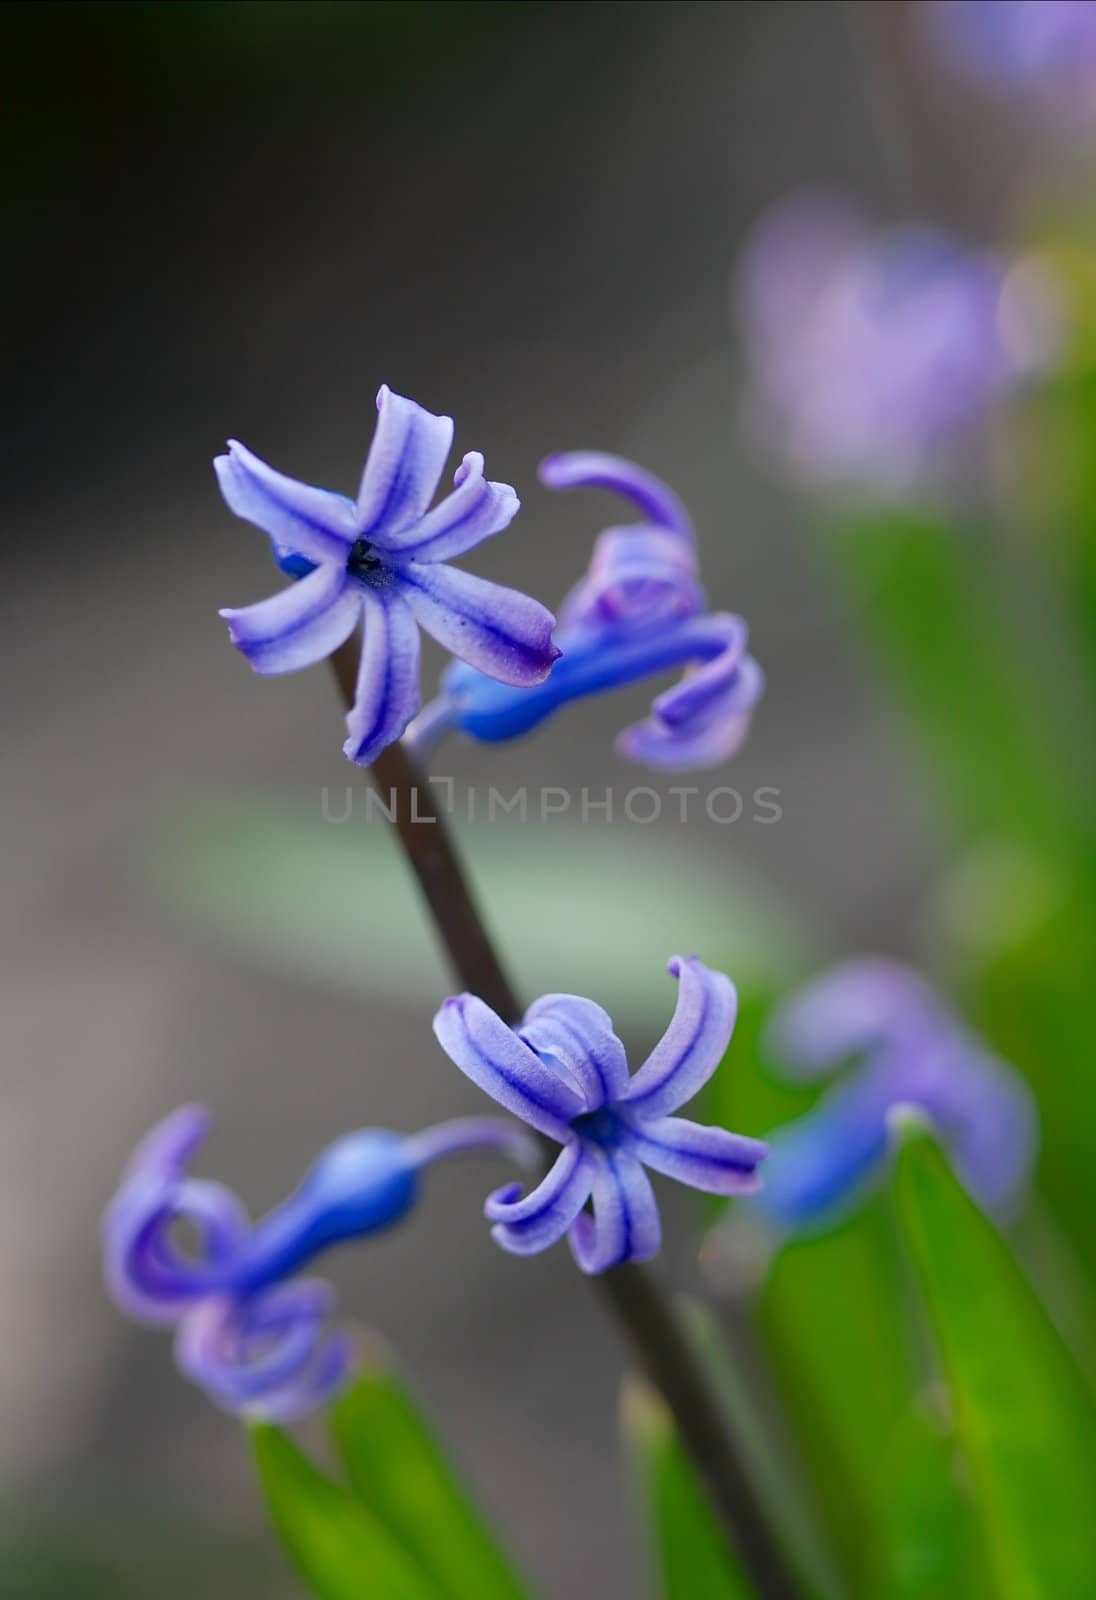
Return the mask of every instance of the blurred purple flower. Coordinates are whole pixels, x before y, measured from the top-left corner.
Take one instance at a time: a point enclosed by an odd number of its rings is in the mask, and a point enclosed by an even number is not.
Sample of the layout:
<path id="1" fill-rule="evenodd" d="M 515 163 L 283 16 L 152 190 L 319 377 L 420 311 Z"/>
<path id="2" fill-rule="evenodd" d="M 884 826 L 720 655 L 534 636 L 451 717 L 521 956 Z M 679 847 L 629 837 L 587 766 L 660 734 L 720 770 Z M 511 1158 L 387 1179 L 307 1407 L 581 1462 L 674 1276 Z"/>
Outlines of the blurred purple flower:
<path id="1" fill-rule="evenodd" d="M 1054 320 L 1041 286 L 1023 273 L 1010 277 L 1001 261 L 928 226 L 904 225 L 873 235 L 851 209 L 835 201 L 801 195 L 775 208 L 756 229 L 742 259 L 737 294 L 741 327 L 752 367 L 756 419 L 797 473 L 812 484 L 900 498 L 922 483 L 982 424 L 995 401 L 1052 355 Z"/>
<path id="2" fill-rule="evenodd" d="M 1096 86 L 1096 7 L 1091 0 L 934 0 L 920 13 L 938 48 L 958 68 L 972 78 L 1003 91 L 1044 92 L 1056 98 L 1082 96 L 1091 110 Z"/>
<path id="3" fill-rule="evenodd" d="M 446 1001 L 434 1021 L 435 1034 L 454 1063 L 493 1099 L 564 1149 L 542 1182 L 527 1196 L 513 1183 L 489 1196 L 485 1208 L 497 1243 L 519 1255 L 539 1253 L 567 1234 L 578 1266 L 588 1274 L 655 1256 L 661 1245 L 661 1220 L 645 1166 L 700 1190 L 723 1195 L 753 1194 L 759 1187 L 757 1169 L 767 1152 L 763 1142 L 672 1116 L 705 1085 L 724 1056 L 735 1023 L 736 995 L 732 981 L 692 958 L 673 957 L 667 968 L 680 982 L 675 1014 L 664 1036 L 635 1075 L 630 1077 L 624 1050 L 605 1011 L 590 1000 L 570 995 L 548 995 L 536 1002 L 513 1030 L 475 996 L 465 994 Z"/>
<path id="4" fill-rule="evenodd" d="M 237 1197 L 221 1184 L 188 1176 L 189 1163 L 208 1132 L 209 1118 L 203 1107 L 186 1106 L 165 1119 L 141 1142 L 103 1219 L 105 1283 L 114 1302 L 130 1316 L 147 1323 L 176 1326 L 176 1353 L 180 1368 L 227 1410 L 271 1421 L 287 1422 L 320 1406 L 350 1375 L 350 1338 L 326 1329 L 333 1296 L 327 1284 L 294 1276 L 307 1261 L 333 1243 L 378 1232 L 399 1220 L 415 1202 L 420 1170 L 441 1157 L 473 1149 L 498 1150 L 527 1162 L 533 1146 L 521 1133 L 499 1119 L 476 1118 L 453 1121 L 411 1136 L 369 1129 L 344 1136 L 318 1158 L 297 1191 L 254 1225 Z M 189 1245 L 178 1236 L 182 1227 L 192 1235 Z"/>
<path id="5" fill-rule="evenodd" d="M 533 688 L 505 688 L 471 667 L 455 663 L 443 675 L 441 696 L 425 708 L 408 732 L 409 744 L 424 757 L 443 734 L 456 729 L 485 743 L 515 738 L 536 727 L 568 702 L 685 666 L 685 679 L 656 698 L 649 718 L 619 735 L 616 747 L 627 757 L 658 769 L 685 770 L 717 765 L 735 753 L 747 733 L 753 709 L 763 690 L 763 674 L 746 650 L 747 626 L 737 615 L 708 612 L 699 579 L 694 535 L 688 515 L 674 493 L 649 472 L 621 458 L 592 451 L 551 456 L 541 465 L 541 479 L 551 488 L 596 487 L 613 490 L 636 504 L 645 522 L 606 530 L 598 537 L 589 571 L 563 602 L 556 638 L 563 655 L 547 679 Z"/>
<path id="6" fill-rule="evenodd" d="M 809 1113 L 769 1135 L 772 1153 L 758 1210 L 781 1229 L 793 1230 L 837 1215 L 883 1168 L 888 1147 L 887 1114 L 898 1104 L 914 1105 L 937 1127 L 967 1188 L 988 1211 L 1006 1215 L 1022 1195 L 1037 1148 L 1037 1122 L 1032 1098 L 1020 1077 L 962 1025 L 918 974 L 884 960 L 859 960 L 833 969 L 801 990 L 778 1012 L 769 1030 L 769 1044 L 789 1075 L 806 1082 L 829 1076 L 852 1057 L 860 1058 L 860 1068 L 830 1089 Z"/>
<path id="7" fill-rule="evenodd" d="M 234 440 L 214 464 L 229 509 L 270 535 L 280 567 L 298 581 L 277 595 L 243 609 L 224 609 L 231 639 L 259 674 L 281 674 L 309 666 L 332 654 L 363 621 L 364 632 L 355 702 L 347 718 L 346 756 L 364 766 L 399 737 L 419 707 L 419 626 L 459 657 L 506 684 L 532 685 L 544 679 L 558 653 L 551 640 L 553 615 L 528 596 L 444 565 L 509 526 L 520 505 L 512 487 L 484 479 L 484 457 L 475 451 L 464 456 L 451 493 L 430 510 L 452 442 L 453 419 L 434 415 L 383 386 L 377 396 L 379 418 L 356 502 L 277 473 Z"/>

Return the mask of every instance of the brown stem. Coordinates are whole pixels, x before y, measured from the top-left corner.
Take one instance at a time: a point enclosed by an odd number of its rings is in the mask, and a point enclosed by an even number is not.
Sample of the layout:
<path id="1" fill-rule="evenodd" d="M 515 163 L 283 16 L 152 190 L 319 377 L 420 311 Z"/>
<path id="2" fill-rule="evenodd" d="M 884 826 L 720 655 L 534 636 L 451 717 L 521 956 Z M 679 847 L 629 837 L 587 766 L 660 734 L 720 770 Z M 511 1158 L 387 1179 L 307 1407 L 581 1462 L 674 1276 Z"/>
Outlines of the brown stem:
<path id="1" fill-rule="evenodd" d="M 650 1268 L 632 1265 L 615 1268 L 590 1280 L 621 1324 L 635 1354 L 662 1395 L 726 1533 L 750 1577 L 759 1600 L 796 1600 L 798 1590 L 728 1426 L 723 1398 L 672 1299 Z M 523 1009 L 490 940 L 463 871 L 451 833 L 427 781 L 416 770 L 405 748 L 398 742 L 385 749 L 369 771 L 389 812 L 394 808 L 396 829 L 452 966 L 462 984 L 508 1021 L 516 1024 Z M 351 704 L 356 680 L 353 642 L 334 654 L 332 662 L 344 703 Z"/>

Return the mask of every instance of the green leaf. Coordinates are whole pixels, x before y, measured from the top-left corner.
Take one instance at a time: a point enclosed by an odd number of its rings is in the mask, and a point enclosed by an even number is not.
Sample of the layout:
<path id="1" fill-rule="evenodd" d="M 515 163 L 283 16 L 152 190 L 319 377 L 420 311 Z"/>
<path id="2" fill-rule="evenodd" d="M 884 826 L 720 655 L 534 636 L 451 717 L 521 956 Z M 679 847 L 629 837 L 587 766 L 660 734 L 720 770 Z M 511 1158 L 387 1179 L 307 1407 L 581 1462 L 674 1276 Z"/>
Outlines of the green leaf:
<path id="1" fill-rule="evenodd" d="M 987 841 L 963 859 L 944 882 L 936 902 L 936 940 L 968 1016 L 1002 1056 L 1025 1075 L 1038 1100 L 1041 1129 L 1040 1185 L 1079 1262 L 1088 1265 L 1090 1296 L 1096 1283 L 1091 1255 L 1092 1219 L 1096 1211 L 1096 1163 L 1092 1158 L 1092 1128 L 1096 1122 L 1096 1075 L 1091 1071 L 1092 975 L 1096 967 L 1095 900 L 1082 875 L 1054 871 L 1042 857 L 998 841 Z M 1090 1353 L 1096 1353 L 1096 1324 L 1086 1332 Z"/>
<path id="2" fill-rule="evenodd" d="M 975 529 L 950 525 L 929 514 L 911 510 L 866 514 L 839 527 L 828 544 L 848 584 L 870 643 L 929 760 L 928 770 L 957 829 L 968 837 L 997 832 L 1056 850 L 1079 829 L 1084 800 L 1058 719 L 1053 679 L 1039 684 L 1037 663 L 1017 647 L 1016 628 L 994 589 L 993 552 Z"/>
<path id="3" fill-rule="evenodd" d="M 623 1393 L 622 1426 L 625 1440 L 635 1467 L 654 1544 L 661 1600 L 749 1600 L 753 1594 L 727 1545 L 661 1399 L 644 1381 L 634 1378 L 627 1380 Z"/>
<path id="4" fill-rule="evenodd" d="M 893 1225 L 884 1196 L 875 1195 L 838 1227 L 785 1242 L 770 1264 L 758 1298 L 757 1321 L 779 1400 L 843 1571 L 856 1574 L 866 1560 L 865 1528 L 889 1436 L 907 1410 L 914 1379 Z M 757 991 L 741 995 L 739 1017 L 729 1053 L 705 1092 L 704 1119 L 759 1137 L 806 1110 L 819 1090 L 782 1082 L 765 1052 L 764 1028 L 776 996 Z M 721 1243 L 744 1256 L 746 1272 L 756 1271 L 755 1258 L 772 1248 L 766 1236 L 754 1237 L 748 1215 L 737 1212 L 733 1202 Z M 815 1558 L 809 1568 L 813 1575 L 823 1570 Z"/>
<path id="5" fill-rule="evenodd" d="M 1096 1593 L 1096 1520 L 1092 1511 L 1096 1480 L 1096 1407 L 1079 1371 L 1000 1235 L 963 1189 L 932 1139 L 922 1130 L 903 1132 L 896 1160 L 895 1183 L 900 1220 L 939 1348 L 954 1407 L 956 1437 L 969 1470 L 978 1514 L 995 1578 L 995 1593 L 1005 1600 L 1048 1600 Z"/>
<path id="6" fill-rule="evenodd" d="M 527 1592 L 511 1571 L 461 1485 L 429 1427 L 401 1384 L 388 1372 L 376 1366 L 363 1374 L 332 1408 L 331 1421 L 335 1442 L 356 1496 L 406 1550 L 410 1552 L 450 1600 L 521 1600 Z"/>
<path id="7" fill-rule="evenodd" d="M 444 1600 L 442 1592 L 374 1516 L 345 1489 L 319 1471 L 284 1432 L 265 1424 L 250 1429 L 258 1473 L 273 1523 L 289 1555 L 311 1592 L 322 1600 Z"/>
<path id="8" fill-rule="evenodd" d="M 878 1478 L 871 1526 L 873 1561 L 865 1591 L 870 1600 L 969 1600 L 970 1596 L 987 1592 L 969 1492 L 960 1475 L 954 1438 L 937 1411 L 927 1403 L 915 1404 L 897 1426 Z"/>
<path id="9" fill-rule="evenodd" d="M 914 1370 L 892 1225 L 884 1195 L 874 1195 L 851 1218 L 822 1234 L 787 1241 L 771 1264 L 759 1303 L 760 1322 L 773 1369 L 814 1487 L 845 1568 L 855 1574 L 862 1571 L 869 1555 L 865 1536 L 889 1439 L 907 1410 L 914 1385 Z"/>

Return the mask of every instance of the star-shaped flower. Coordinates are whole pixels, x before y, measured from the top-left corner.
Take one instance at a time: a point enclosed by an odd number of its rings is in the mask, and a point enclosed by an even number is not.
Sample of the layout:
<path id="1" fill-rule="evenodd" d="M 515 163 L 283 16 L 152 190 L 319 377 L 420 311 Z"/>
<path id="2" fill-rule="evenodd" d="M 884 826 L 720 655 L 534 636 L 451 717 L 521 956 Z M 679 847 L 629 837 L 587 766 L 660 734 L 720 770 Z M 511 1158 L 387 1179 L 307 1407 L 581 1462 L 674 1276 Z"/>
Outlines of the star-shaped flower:
<path id="1" fill-rule="evenodd" d="M 554 616 L 532 598 L 444 564 L 509 526 L 520 505 L 512 487 L 485 479 L 483 455 L 467 453 L 455 475 L 453 491 L 430 509 L 453 440 L 453 419 L 432 414 L 384 386 L 377 397 L 379 418 L 356 501 L 277 473 L 235 440 L 214 463 L 224 498 L 232 511 L 270 535 L 280 567 L 298 580 L 290 588 L 247 608 L 223 610 L 232 640 L 259 674 L 281 674 L 307 667 L 332 654 L 364 622 L 362 653 L 345 754 L 365 766 L 402 734 L 419 707 L 420 625 L 457 657 L 504 684 L 528 686 L 542 682 L 559 653 L 551 638 Z"/>
<path id="2" fill-rule="evenodd" d="M 568 1234 L 577 1265 L 588 1274 L 653 1257 L 661 1246 L 661 1226 L 657 1203 L 645 1166 L 699 1190 L 722 1195 L 750 1195 L 759 1189 L 758 1166 L 768 1151 L 763 1142 L 671 1115 L 696 1094 L 719 1065 L 729 1042 L 736 1014 L 736 993 L 730 979 L 691 958 L 673 957 L 667 967 L 680 983 L 675 1014 L 665 1034 L 639 1070 L 630 1077 L 625 1052 L 605 1011 L 591 1000 L 571 995 L 548 995 L 536 1002 L 513 1030 L 479 999 L 467 993 L 446 1001 L 434 1021 L 435 1034 L 454 1063 L 491 1098 L 564 1148 L 541 1184 L 525 1197 L 514 1183 L 491 1194 L 485 1207 L 497 1243 L 514 1254 L 534 1254 Z"/>

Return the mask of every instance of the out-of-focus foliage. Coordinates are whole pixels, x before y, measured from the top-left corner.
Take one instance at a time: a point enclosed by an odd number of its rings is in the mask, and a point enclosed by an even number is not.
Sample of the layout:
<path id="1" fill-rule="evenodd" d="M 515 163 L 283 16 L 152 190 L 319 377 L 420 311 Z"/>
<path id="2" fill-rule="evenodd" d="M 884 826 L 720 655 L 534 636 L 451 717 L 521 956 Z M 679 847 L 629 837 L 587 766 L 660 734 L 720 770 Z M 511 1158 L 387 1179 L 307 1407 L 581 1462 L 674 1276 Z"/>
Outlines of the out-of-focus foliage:
<path id="1" fill-rule="evenodd" d="M 319 1600 L 360 1600 L 365 1594 L 380 1600 L 522 1600 L 529 1592 L 511 1570 L 409 1393 L 394 1375 L 374 1359 L 357 1382 L 331 1409 L 329 1420 L 347 1486 L 323 1474 L 283 1431 L 256 1425 L 252 1434 L 260 1479 L 275 1526 L 295 1566 Z"/>
<path id="2" fill-rule="evenodd" d="M 648 981 L 674 949 L 722 960 L 741 990 L 769 980 L 790 966 L 801 937 L 776 899 L 736 863 L 720 862 L 718 875 L 693 849 L 659 838 L 657 874 L 651 871 L 651 845 L 643 832 L 538 823 L 533 810 L 528 824 L 498 820 L 461 831 L 481 897 L 526 993 L 593 992 L 622 1025 L 663 1026 L 670 1011 L 672 988 Z M 400 1000 L 445 995 L 452 988 L 408 868 L 393 845 L 382 812 L 368 810 L 365 781 L 331 795 L 329 815 L 349 820 L 325 822 L 320 807 L 311 819 L 252 795 L 194 819 L 156 844 L 155 863 L 168 862 L 161 881 L 174 906 L 243 954 L 285 972 Z M 582 894 L 584 883 L 597 883 L 597 894 Z"/>
<path id="3" fill-rule="evenodd" d="M 447 1461 L 437 1441 L 404 1388 L 392 1374 L 374 1364 L 333 1407 L 331 1421 L 337 1447 L 354 1494 L 415 1557 L 451 1600 L 521 1600 L 526 1591 L 511 1571 Z"/>
<path id="4" fill-rule="evenodd" d="M 622 1427 L 638 1486 L 645 1525 L 649 1529 L 660 1600 L 751 1600 L 752 1593 L 726 1544 L 692 1466 L 678 1440 L 671 1419 L 658 1395 L 639 1379 L 629 1380 L 623 1398 Z"/>
<path id="5" fill-rule="evenodd" d="M 1096 1472 L 1096 1413 L 1092 1393 L 1002 1238 L 964 1191 L 940 1151 L 923 1131 L 900 1136 L 895 1182 L 900 1223 L 929 1316 L 948 1387 L 957 1442 L 968 1470 L 977 1524 L 993 1569 L 994 1592 L 1005 1600 L 1089 1594 L 1096 1571 L 1096 1523 L 1091 1514 Z"/>

